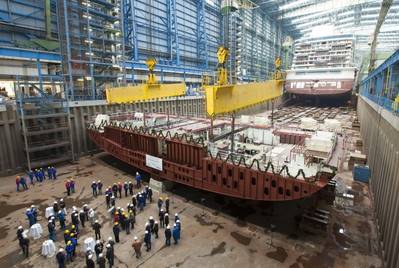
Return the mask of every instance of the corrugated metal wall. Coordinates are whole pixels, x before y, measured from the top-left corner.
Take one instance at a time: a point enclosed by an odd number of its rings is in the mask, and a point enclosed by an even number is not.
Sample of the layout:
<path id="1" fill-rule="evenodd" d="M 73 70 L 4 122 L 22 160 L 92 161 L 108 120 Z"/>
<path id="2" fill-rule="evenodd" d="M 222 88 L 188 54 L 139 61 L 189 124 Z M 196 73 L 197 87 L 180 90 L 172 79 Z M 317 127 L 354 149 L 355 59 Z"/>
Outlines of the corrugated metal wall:
<path id="1" fill-rule="evenodd" d="M 370 181 L 373 197 L 375 213 L 381 242 L 384 253 L 383 255 L 386 267 L 398 267 L 399 259 L 399 130 L 393 127 L 394 123 L 399 127 L 399 117 L 394 116 L 388 121 L 363 99 L 359 96 L 358 105 L 358 114 L 361 125 L 361 132 L 364 142 L 364 146 L 368 156 L 368 163 L 371 169 L 372 176 Z"/>

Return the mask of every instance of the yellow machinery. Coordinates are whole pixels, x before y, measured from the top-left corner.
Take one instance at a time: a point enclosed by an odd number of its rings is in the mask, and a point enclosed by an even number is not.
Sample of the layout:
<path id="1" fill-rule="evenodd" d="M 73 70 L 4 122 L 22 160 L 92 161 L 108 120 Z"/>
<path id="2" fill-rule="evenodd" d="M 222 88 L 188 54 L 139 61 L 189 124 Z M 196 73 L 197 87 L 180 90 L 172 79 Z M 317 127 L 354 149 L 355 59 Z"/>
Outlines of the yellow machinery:
<path id="1" fill-rule="evenodd" d="M 109 104 L 114 103 L 129 103 L 137 101 L 143 101 L 153 99 L 185 95 L 186 91 L 186 87 L 185 83 L 163 84 L 157 83 L 156 78 L 154 71 L 156 64 L 156 60 L 152 58 L 145 61 L 149 71 L 147 83 L 135 86 L 120 87 L 110 88 L 106 89 L 106 99 Z"/>
<path id="2" fill-rule="evenodd" d="M 220 114 L 232 113 L 238 110 L 252 106 L 278 97 L 282 95 L 283 84 L 282 75 L 280 69 L 281 63 L 281 59 L 276 59 L 275 66 L 276 64 L 276 71 L 273 79 L 268 81 L 236 85 L 234 84 L 228 84 L 228 75 L 226 65 L 225 67 L 228 57 L 228 50 L 224 47 L 220 47 L 217 54 L 219 63 L 218 68 L 218 80 L 217 85 L 209 86 L 205 87 L 206 94 L 207 112 L 209 116 L 214 116 Z"/>

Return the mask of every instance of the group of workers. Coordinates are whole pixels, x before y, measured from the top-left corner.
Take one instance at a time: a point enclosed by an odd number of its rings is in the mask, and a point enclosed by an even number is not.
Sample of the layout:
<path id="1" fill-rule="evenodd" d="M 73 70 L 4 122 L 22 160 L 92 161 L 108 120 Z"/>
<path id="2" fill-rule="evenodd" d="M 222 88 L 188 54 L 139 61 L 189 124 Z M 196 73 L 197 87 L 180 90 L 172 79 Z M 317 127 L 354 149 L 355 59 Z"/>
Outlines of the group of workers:
<path id="1" fill-rule="evenodd" d="M 26 173 L 30 180 L 30 184 L 33 185 L 36 178 L 36 182 L 43 182 L 46 178 L 46 174 L 43 168 L 38 168 L 40 169 L 30 170 Z M 22 187 L 23 191 L 28 189 L 28 184 L 27 179 L 23 176 L 17 176 L 16 179 L 16 189 L 18 193 L 20 191 L 20 187 Z M 47 167 L 47 178 L 50 180 L 55 180 L 57 177 L 57 173 L 56 169 L 52 166 Z"/>
<path id="2" fill-rule="evenodd" d="M 102 226 L 96 218 L 96 212 L 85 204 L 79 212 L 74 206 L 71 215 L 71 227 L 67 229 L 66 218 L 67 212 L 64 200 L 54 201 L 53 206 L 53 214 L 48 219 L 48 226 L 49 239 L 56 241 L 56 220 L 59 220 L 59 228 L 64 231 L 64 237 L 65 247 L 59 249 L 56 258 L 59 268 L 65 267 L 67 262 L 72 262 L 76 254 L 76 248 L 78 244 L 79 227 L 85 228 L 85 223 L 89 221 L 92 228 L 95 234 L 96 243 L 93 251 L 89 250 L 86 253 L 86 263 L 87 267 L 95 267 L 97 262 L 98 267 L 105 267 L 107 261 L 111 268 L 114 264 L 114 248 L 115 244 L 120 242 L 120 234 L 122 230 L 126 232 L 126 236 L 130 234 L 130 230 L 135 228 L 137 208 L 142 211 L 148 202 L 153 202 L 153 193 L 151 188 L 147 186 L 135 195 L 133 191 L 135 185 L 130 181 L 123 184 L 120 182 L 108 187 L 105 192 L 107 207 L 112 216 L 113 222 L 112 230 L 115 238 L 109 237 L 105 245 L 101 239 L 101 230 Z M 158 221 L 151 216 L 145 225 L 144 237 L 142 241 L 136 236 L 134 236 L 132 246 L 137 259 L 142 256 L 141 249 L 144 243 L 147 252 L 151 250 L 152 239 L 159 239 L 159 229 L 164 229 L 165 241 L 165 246 L 170 246 L 172 237 L 176 245 L 180 239 L 181 225 L 179 216 L 176 212 L 173 227 L 172 229 L 170 225 L 169 214 L 169 201 L 168 197 L 165 198 L 159 197 L 157 204 L 158 210 Z M 23 227 L 19 226 L 17 233 L 20 246 L 26 257 L 29 253 L 29 240 L 24 233 Z M 125 192 L 125 197 L 132 196 L 132 202 L 127 204 L 126 213 L 123 208 L 115 207 L 116 203 L 115 198 L 119 192 L 120 199 L 122 196 L 122 188 Z M 38 210 L 33 204 L 31 208 L 26 210 L 26 214 L 30 227 L 37 222 Z M 91 185 L 94 197 L 102 193 L 102 188 L 103 184 L 99 181 L 93 181 Z M 68 196 L 71 192 L 75 192 L 75 185 L 73 180 L 68 180 L 66 185 Z M 139 173 L 136 174 L 136 187 L 141 189 L 141 177 Z M 94 253 L 96 257 L 94 261 Z"/>

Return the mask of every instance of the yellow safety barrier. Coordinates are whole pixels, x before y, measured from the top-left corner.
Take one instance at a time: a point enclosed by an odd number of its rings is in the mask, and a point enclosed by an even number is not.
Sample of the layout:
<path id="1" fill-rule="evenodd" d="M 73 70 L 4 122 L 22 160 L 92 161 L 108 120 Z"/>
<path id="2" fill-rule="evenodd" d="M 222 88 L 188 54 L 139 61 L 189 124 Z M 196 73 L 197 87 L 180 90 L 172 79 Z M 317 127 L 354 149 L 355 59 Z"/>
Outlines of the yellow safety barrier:
<path id="1" fill-rule="evenodd" d="M 142 101 L 161 98 L 178 96 L 185 95 L 186 91 L 186 87 L 185 83 L 176 83 L 172 84 L 145 84 L 134 86 L 122 87 L 110 88 L 106 89 L 106 99 L 109 104 L 114 103 L 129 103 L 138 101 Z"/>
<path id="2" fill-rule="evenodd" d="M 229 113 L 261 103 L 281 96 L 283 91 L 283 80 L 269 80 L 269 81 L 254 83 L 234 85 L 205 86 L 206 94 L 207 112 L 209 116 L 212 116 L 220 114 Z"/>

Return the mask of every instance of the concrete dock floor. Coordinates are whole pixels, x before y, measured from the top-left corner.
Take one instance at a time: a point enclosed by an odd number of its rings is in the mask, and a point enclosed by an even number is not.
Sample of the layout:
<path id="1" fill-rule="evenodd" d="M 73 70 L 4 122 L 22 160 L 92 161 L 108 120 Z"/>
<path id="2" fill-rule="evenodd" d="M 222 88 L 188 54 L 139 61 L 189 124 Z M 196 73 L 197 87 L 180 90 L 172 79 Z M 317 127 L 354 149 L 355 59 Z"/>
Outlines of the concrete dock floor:
<path id="1" fill-rule="evenodd" d="M 158 192 L 154 197 L 155 201 L 136 217 L 136 227 L 129 236 L 121 231 L 121 243 L 117 244 L 115 250 L 116 260 L 115 267 L 352 267 L 382 267 L 377 244 L 376 230 L 373 217 L 368 185 L 352 181 L 350 173 L 339 174 L 337 189 L 351 189 L 354 195 L 354 201 L 338 198 L 331 206 L 322 201 L 319 205 L 331 212 L 330 220 L 326 231 L 316 234 L 297 228 L 294 216 L 315 199 L 284 203 L 251 202 L 224 197 L 178 185 L 169 192 L 161 194 L 170 196 L 171 204 L 171 215 L 179 212 L 182 223 L 182 234 L 180 244 L 165 248 L 163 230 L 160 230 L 160 238 L 154 240 L 151 252 L 145 252 L 144 247 L 142 259 L 136 260 L 131 245 L 134 236 L 143 237 L 145 221 L 152 215 L 157 218 L 158 211 L 156 203 Z M 41 245 L 47 238 L 47 222 L 44 218 L 44 209 L 63 197 L 70 213 L 72 206 L 80 207 L 85 203 L 96 210 L 100 222 L 103 226 L 101 231 L 103 240 L 112 235 L 110 218 L 107 212 L 104 196 L 92 197 L 90 185 L 93 180 L 102 180 L 105 187 L 119 181 L 133 180 L 134 169 L 106 154 L 99 154 L 92 157 L 81 158 L 77 163 L 58 167 L 59 178 L 55 181 L 47 181 L 33 186 L 25 192 L 15 193 L 15 176 L 1 177 L 0 196 L 0 267 L 57 267 L 55 258 L 44 258 L 41 254 Z M 39 219 L 44 231 L 43 237 L 35 241 L 31 239 L 30 257 L 25 259 L 20 251 L 16 237 L 16 228 L 21 225 L 28 229 L 28 222 L 25 216 L 25 210 L 32 204 L 39 206 Z M 66 267 L 85 267 L 84 254 L 82 245 L 85 237 L 94 236 L 93 230 L 86 225 L 79 238 L 78 257 Z M 74 177 L 77 183 L 77 192 L 68 198 L 64 186 L 65 179 Z M 57 231 L 56 247 L 64 246 L 62 231 Z M 124 207 L 132 199 L 123 197 L 116 202 L 117 206 Z M 343 234 L 338 231 L 344 229 Z"/>

